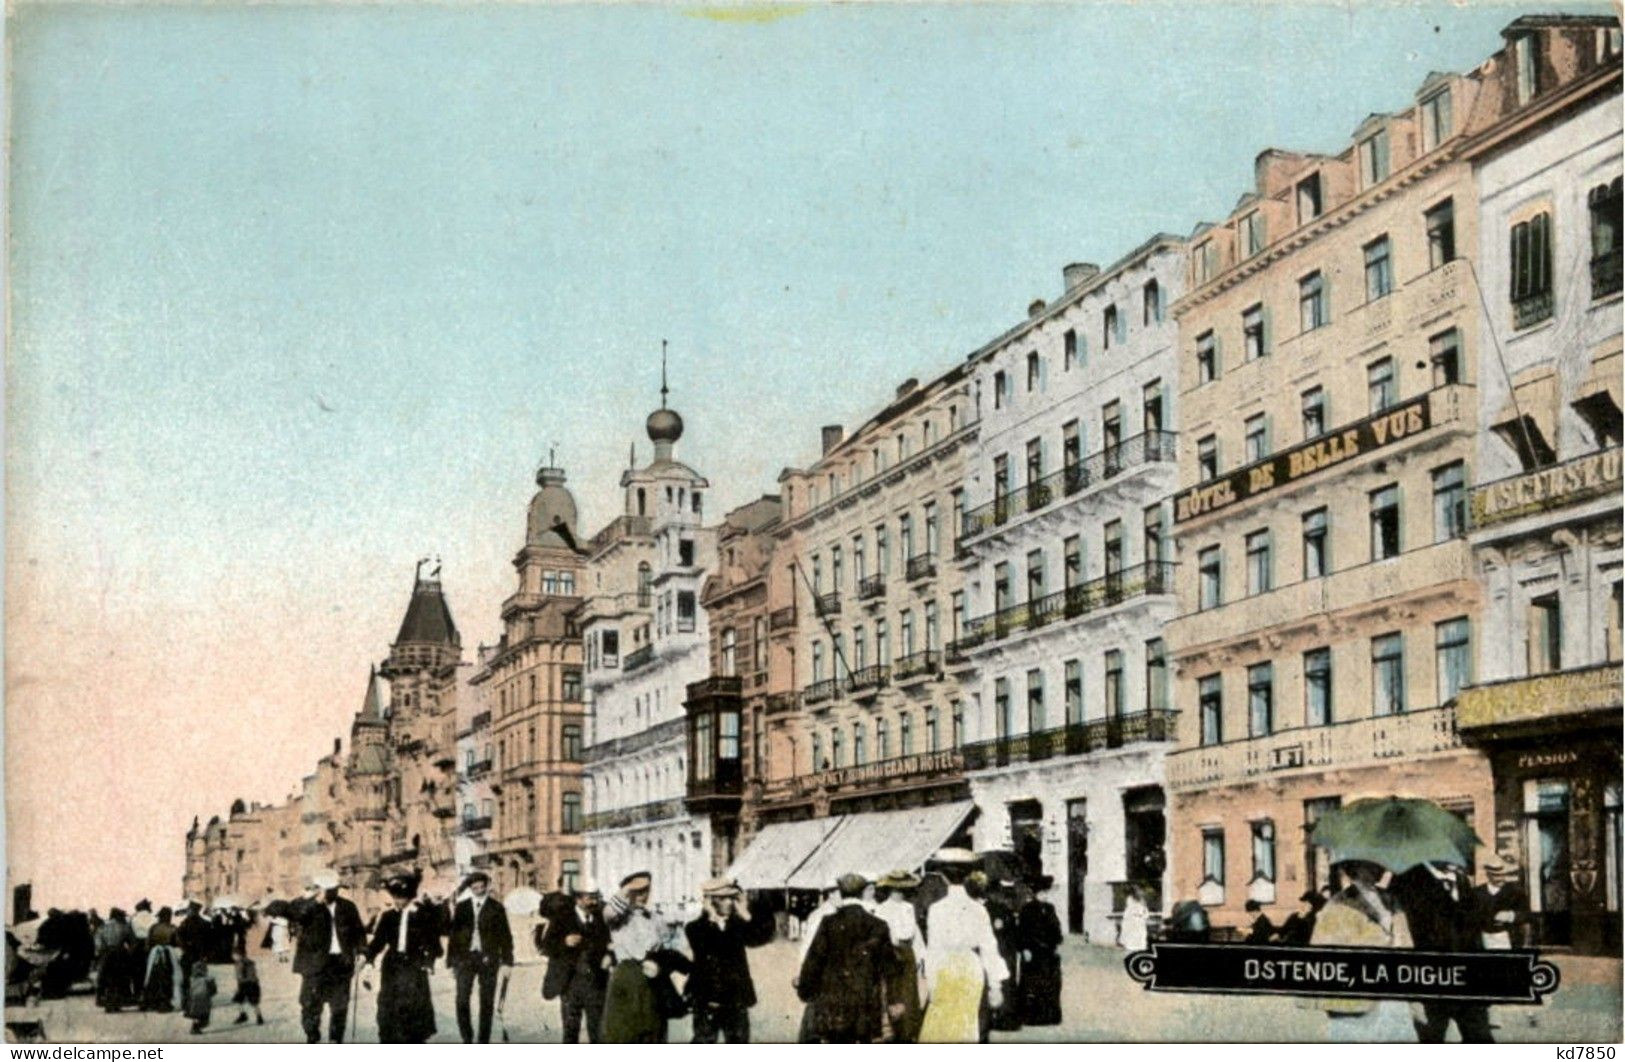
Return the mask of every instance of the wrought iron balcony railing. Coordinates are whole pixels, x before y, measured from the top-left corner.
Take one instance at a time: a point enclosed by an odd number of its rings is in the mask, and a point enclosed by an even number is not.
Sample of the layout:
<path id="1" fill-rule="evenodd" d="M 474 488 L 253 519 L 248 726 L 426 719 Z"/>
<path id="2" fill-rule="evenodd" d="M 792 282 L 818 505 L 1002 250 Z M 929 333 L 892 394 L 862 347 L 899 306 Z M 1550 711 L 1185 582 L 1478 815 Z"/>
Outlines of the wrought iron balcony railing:
<path id="1" fill-rule="evenodd" d="M 941 654 L 933 650 L 924 650 L 901 658 L 892 665 L 892 681 L 899 685 L 923 680 L 935 676 L 941 665 Z"/>
<path id="2" fill-rule="evenodd" d="M 978 770 L 1024 762 L 1036 762 L 1064 755 L 1078 755 L 1144 741 L 1170 741 L 1175 739 L 1174 723 L 1177 713 L 1166 709 L 1150 709 L 1119 716 L 1072 723 L 1062 727 L 968 744 L 962 748 L 966 770 Z"/>
<path id="3" fill-rule="evenodd" d="M 906 578 L 911 582 L 918 580 L 934 577 L 937 571 L 936 560 L 934 553 L 924 553 L 908 558 L 906 566 Z"/>
<path id="4" fill-rule="evenodd" d="M 771 693 L 766 697 L 765 714 L 771 716 L 792 712 L 798 710 L 801 704 L 801 694 L 795 690 L 785 692 Z"/>
<path id="5" fill-rule="evenodd" d="M 1045 626 L 1053 622 L 1072 619 L 1140 596 L 1172 593 L 1174 564 L 1169 562 L 1149 562 L 1105 575 L 1061 591 L 1004 608 L 968 621 L 950 651 L 964 652 L 981 644 Z"/>
<path id="6" fill-rule="evenodd" d="M 838 592 L 830 592 L 816 597 L 814 602 L 816 615 L 820 617 L 827 617 L 841 614 L 841 600 Z"/>
<path id="7" fill-rule="evenodd" d="M 1514 326 L 1518 329 L 1529 327 L 1552 316 L 1554 311 L 1554 296 L 1550 290 L 1513 299 Z"/>
<path id="8" fill-rule="evenodd" d="M 622 671 L 633 671 L 645 666 L 652 662 L 654 658 L 654 647 L 652 643 L 640 647 L 627 655 L 622 665 Z"/>
<path id="9" fill-rule="evenodd" d="M 1073 495 L 1092 485 L 1110 480 L 1132 467 L 1158 462 L 1174 462 L 1177 451 L 1177 433 L 1153 430 L 1111 445 L 1085 458 L 964 514 L 960 533 L 961 541 L 986 532 L 1018 516 L 1043 509 L 1060 498 Z"/>
<path id="10" fill-rule="evenodd" d="M 802 702 L 809 705 L 832 699 L 836 695 L 838 683 L 835 679 L 824 679 L 812 683 L 805 687 L 802 693 Z"/>
<path id="11" fill-rule="evenodd" d="M 793 628 L 796 624 L 796 609 L 792 606 L 773 610 L 770 615 L 769 625 L 771 630 L 775 631 Z"/>
<path id="12" fill-rule="evenodd" d="M 849 676 L 847 686 L 850 692 L 857 693 L 875 689 L 886 684 L 890 674 L 890 668 L 885 665 L 872 665 L 854 670 Z"/>
<path id="13" fill-rule="evenodd" d="M 885 587 L 886 583 L 884 575 L 877 574 L 862 579 L 859 583 L 857 591 L 857 600 L 864 601 L 881 597 L 885 594 Z"/>

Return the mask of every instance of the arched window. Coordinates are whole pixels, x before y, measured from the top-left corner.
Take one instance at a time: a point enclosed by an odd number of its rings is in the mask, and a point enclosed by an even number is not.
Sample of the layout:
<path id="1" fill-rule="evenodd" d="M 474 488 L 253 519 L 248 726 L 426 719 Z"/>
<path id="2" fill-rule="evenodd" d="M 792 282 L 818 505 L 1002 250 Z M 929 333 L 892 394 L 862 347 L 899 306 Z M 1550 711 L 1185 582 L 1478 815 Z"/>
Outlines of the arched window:
<path id="1" fill-rule="evenodd" d="M 636 490 L 637 516 L 647 516 L 647 502 L 645 489 L 640 487 Z"/>
<path id="2" fill-rule="evenodd" d="M 637 590 L 639 607 L 649 607 L 652 590 L 652 568 L 647 562 L 640 562 L 638 569 L 638 577 Z"/>

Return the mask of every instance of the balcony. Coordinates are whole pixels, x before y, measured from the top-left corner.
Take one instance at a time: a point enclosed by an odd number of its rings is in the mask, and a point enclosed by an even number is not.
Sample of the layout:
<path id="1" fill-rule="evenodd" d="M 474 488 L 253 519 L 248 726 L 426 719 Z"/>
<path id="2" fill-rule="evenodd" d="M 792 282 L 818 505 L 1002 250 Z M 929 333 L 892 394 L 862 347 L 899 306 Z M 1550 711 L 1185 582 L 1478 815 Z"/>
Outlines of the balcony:
<path id="1" fill-rule="evenodd" d="M 1527 516 L 1581 503 L 1605 494 L 1617 500 L 1622 477 L 1621 448 L 1614 448 L 1578 457 L 1554 466 L 1508 477 L 1474 487 L 1469 496 L 1472 529 L 1478 530 L 1517 520 Z"/>
<path id="2" fill-rule="evenodd" d="M 841 600 L 838 592 L 831 592 L 826 594 L 819 595 L 814 599 L 815 613 L 820 618 L 841 615 Z"/>
<path id="3" fill-rule="evenodd" d="M 1493 738 L 1505 733 L 1579 722 L 1581 717 L 1612 711 L 1616 719 L 1621 707 L 1622 666 L 1617 662 L 1470 686 L 1460 691 L 1456 705 L 1457 727 L 1472 739 Z"/>
<path id="4" fill-rule="evenodd" d="M 1042 478 L 964 514 L 960 531 L 961 548 L 967 539 L 984 534 L 1020 516 L 1040 510 L 1059 500 L 1114 479 L 1129 469 L 1154 463 L 1176 461 L 1177 433 L 1162 431 L 1149 431 L 1107 447 Z"/>
<path id="5" fill-rule="evenodd" d="M 962 777 L 964 765 L 960 750 L 950 749 L 936 752 L 914 754 L 861 765 L 821 771 L 768 782 L 764 786 L 764 796 L 770 800 L 792 800 L 808 797 L 817 789 L 838 797 L 873 791 L 895 792 L 907 788 L 956 782 Z"/>
<path id="6" fill-rule="evenodd" d="M 1170 790 L 1176 792 L 1235 786 L 1301 772 L 1362 768 L 1449 752 L 1461 747 L 1454 708 L 1448 707 L 1344 721 L 1320 727 L 1299 727 L 1278 731 L 1266 737 L 1248 738 L 1171 753 L 1165 762 Z"/>
<path id="7" fill-rule="evenodd" d="M 801 694 L 795 691 L 768 693 L 765 706 L 765 715 L 769 717 L 798 711 L 801 706 Z"/>
<path id="8" fill-rule="evenodd" d="M 739 698 L 742 692 L 742 680 L 739 676 L 719 675 L 711 675 L 704 679 L 687 685 L 686 692 L 688 701 L 695 701 L 712 697 L 722 697 Z"/>
<path id="9" fill-rule="evenodd" d="M 493 761 L 489 759 L 480 760 L 468 765 L 464 772 L 469 779 L 476 779 L 488 774 L 492 771 Z"/>
<path id="10" fill-rule="evenodd" d="M 622 665 L 622 671 L 635 671 L 651 663 L 654 658 L 654 645 L 650 643 L 635 650 L 626 656 Z"/>
<path id="11" fill-rule="evenodd" d="M 1167 562 L 1148 562 L 1100 577 L 1064 590 L 971 619 L 957 641 L 950 646 L 950 651 L 965 650 L 1030 630 L 1036 630 L 1054 622 L 1074 619 L 1143 596 L 1172 593 L 1174 564 Z"/>
<path id="12" fill-rule="evenodd" d="M 924 650 L 901 658 L 892 665 L 892 680 L 894 684 L 901 686 L 917 683 L 936 676 L 941 666 L 941 654 L 932 650 Z"/>
<path id="13" fill-rule="evenodd" d="M 491 816 L 478 816 L 480 817 L 466 818 L 462 819 L 457 828 L 458 834 L 469 835 L 485 832 L 490 829 L 493 821 Z"/>
<path id="14" fill-rule="evenodd" d="M 1551 317 L 1554 311 L 1554 294 L 1549 290 L 1514 299 L 1512 304 L 1514 327 L 1521 330 L 1532 326 Z"/>
<path id="15" fill-rule="evenodd" d="M 769 626 L 771 631 L 791 630 L 796 626 L 796 609 L 792 606 L 774 610 L 770 613 Z"/>
<path id="16" fill-rule="evenodd" d="M 854 695 L 861 695 L 870 691 L 876 691 L 888 682 L 891 669 L 885 665 L 872 665 L 850 672 L 846 688 Z"/>
<path id="17" fill-rule="evenodd" d="M 352 811 L 349 817 L 354 821 L 386 821 L 388 817 L 387 809 L 381 808 L 360 808 Z"/>
<path id="18" fill-rule="evenodd" d="M 1145 742 L 1162 742 L 1175 740 L 1174 721 L 1178 713 L 1165 709 L 1152 709 L 1136 713 L 1069 724 L 1063 727 L 970 744 L 963 747 L 965 770 L 970 771 L 1002 767 L 1012 763 L 1039 762 L 1056 757 L 1079 755 Z"/>
<path id="19" fill-rule="evenodd" d="M 910 583 L 935 577 L 937 573 L 936 559 L 934 553 L 925 553 L 908 558 L 906 565 L 906 578 Z"/>
<path id="20" fill-rule="evenodd" d="M 491 713 L 488 711 L 475 714 L 470 721 L 470 730 L 477 731 L 489 727 L 491 720 Z"/>
<path id="21" fill-rule="evenodd" d="M 1622 287 L 1622 259 L 1618 249 L 1593 257 L 1590 263 L 1591 285 L 1592 300 L 1600 299 L 1620 292 Z"/>
<path id="22" fill-rule="evenodd" d="M 824 679 L 812 683 L 803 689 L 801 699 L 804 704 L 810 705 L 833 699 L 837 692 L 837 681 L 833 679 Z"/>
<path id="23" fill-rule="evenodd" d="M 397 751 L 404 755 L 411 755 L 424 750 L 424 741 L 419 738 L 415 738 L 408 735 L 397 741 L 396 747 Z"/>
<path id="24" fill-rule="evenodd" d="M 877 574 L 863 579 L 858 584 L 857 595 L 858 601 L 867 601 L 884 597 L 886 584 L 884 575 Z"/>
<path id="25" fill-rule="evenodd" d="M 585 821 L 586 832 L 624 828 L 635 825 L 662 821 L 679 816 L 684 812 L 684 798 L 674 798 L 626 808 L 614 809 L 589 814 Z"/>

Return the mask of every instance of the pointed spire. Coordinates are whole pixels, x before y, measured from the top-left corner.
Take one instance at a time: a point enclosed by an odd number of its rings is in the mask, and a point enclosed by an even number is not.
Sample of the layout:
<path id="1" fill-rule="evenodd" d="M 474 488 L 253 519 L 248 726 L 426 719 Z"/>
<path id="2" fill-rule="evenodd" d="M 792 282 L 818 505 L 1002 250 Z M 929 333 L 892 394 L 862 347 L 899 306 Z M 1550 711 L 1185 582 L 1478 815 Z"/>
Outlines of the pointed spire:
<path id="1" fill-rule="evenodd" d="M 662 338 L 661 382 L 661 409 L 667 408 L 667 397 L 669 389 L 667 385 L 667 340 Z"/>
<path id="2" fill-rule="evenodd" d="M 375 664 L 370 670 L 368 685 L 360 715 L 362 720 L 368 722 L 384 722 L 386 699 L 383 695 Z"/>

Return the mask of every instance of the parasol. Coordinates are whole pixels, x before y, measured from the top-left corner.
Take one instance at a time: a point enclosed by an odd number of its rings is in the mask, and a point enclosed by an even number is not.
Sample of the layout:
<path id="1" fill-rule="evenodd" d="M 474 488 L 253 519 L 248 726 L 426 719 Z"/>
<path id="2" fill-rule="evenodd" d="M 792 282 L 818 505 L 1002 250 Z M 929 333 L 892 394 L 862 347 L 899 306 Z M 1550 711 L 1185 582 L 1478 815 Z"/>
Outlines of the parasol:
<path id="1" fill-rule="evenodd" d="M 538 891 L 533 888 L 521 886 L 510 891 L 503 900 L 504 907 L 508 913 L 521 916 L 534 916 L 539 912 L 542 896 Z"/>
<path id="2" fill-rule="evenodd" d="M 1329 849 L 1334 862 L 1360 860 L 1375 863 L 1397 874 L 1424 863 L 1467 864 L 1480 841 L 1469 824 L 1432 801 L 1416 798 L 1364 798 L 1325 813 L 1318 821 L 1311 837 L 1312 844 Z"/>

